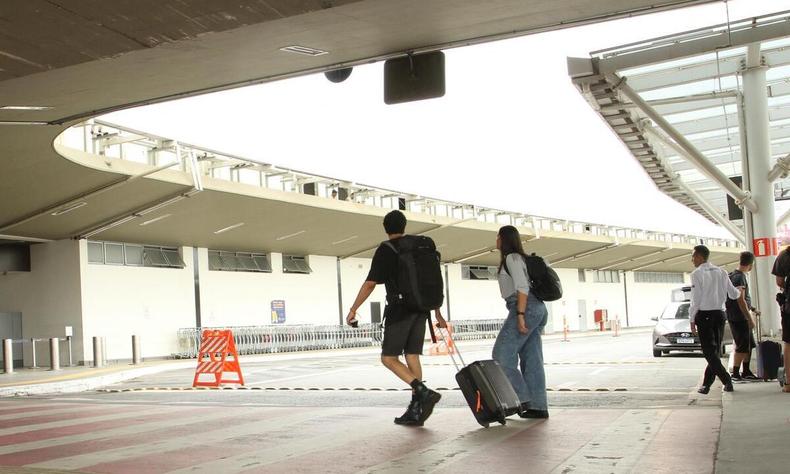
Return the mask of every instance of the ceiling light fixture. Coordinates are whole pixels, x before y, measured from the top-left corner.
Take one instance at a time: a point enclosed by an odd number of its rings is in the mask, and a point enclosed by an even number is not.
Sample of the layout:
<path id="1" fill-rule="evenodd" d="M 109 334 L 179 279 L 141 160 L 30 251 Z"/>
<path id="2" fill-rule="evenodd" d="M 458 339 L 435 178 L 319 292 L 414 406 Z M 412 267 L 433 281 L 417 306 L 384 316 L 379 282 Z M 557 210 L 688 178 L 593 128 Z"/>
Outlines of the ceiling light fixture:
<path id="1" fill-rule="evenodd" d="M 40 121 L 0 121 L 0 125 L 29 125 L 40 126 L 49 125 L 49 123 L 48 122 Z"/>
<path id="2" fill-rule="evenodd" d="M 356 235 L 355 235 L 335 242 L 332 242 L 332 245 L 336 245 L 350 241 L 355 239 L 359 237 Z"/>
<path id="3" fill-rule="evenodd" d="M 284 47 L 280 48 L 280 51 L 289 52 L 302 55 L 310 56 L 312 57 L 324 55 L 330 52 L 326 51 L 308 47 L 296 45 L 291 45 Z"/>
<path id="4" fill-rule="evenodd" d="M 464 255 L 469 255 L 477 252 L 481 252 L 486 250 L 489 248 L 487 247 L 484 247 L 480 248 L 466 252 Z"/>
<path id="5" fill-rule="evenodd" d="M 156 222 L 164 219 L 171 216 L 173 214 L 166 214 L 161 216 L 145 221 L 140 224 L 140 226 L 145 226 Z"/>
<path id="6" fill-rule="evenodd" d="M 213 233 L 215 234 L 219 234 L 235 229 L 244 225 L 245 225 L 244 221 L 239 223 L 235 224 L 218 230 Z"/>
<path id="7" fill-rule="evenodd" d="M 301 230 L 299 231 L 294 233 L 279 237 L 276 238 L 277 241 L 280 241 L 288 239 L 304 233 L 307 231 L 305 230 Z"/>
<path id="8" fill-rule="evenodd" d="M 85 202 L 78 202 L 63 208 L 51 213 L 52 216 L 59 216 L 67 213 L 87 205 L 89 203 Z"/>
<path id="9" fill-rule="evenodd" d="M 36 106 L 14 105 L 8 105 L 4 106 L 0 106 L 0 110 L 26 111 L 39 111 L 50 110 L 54 107 L 48 106 Z"/>

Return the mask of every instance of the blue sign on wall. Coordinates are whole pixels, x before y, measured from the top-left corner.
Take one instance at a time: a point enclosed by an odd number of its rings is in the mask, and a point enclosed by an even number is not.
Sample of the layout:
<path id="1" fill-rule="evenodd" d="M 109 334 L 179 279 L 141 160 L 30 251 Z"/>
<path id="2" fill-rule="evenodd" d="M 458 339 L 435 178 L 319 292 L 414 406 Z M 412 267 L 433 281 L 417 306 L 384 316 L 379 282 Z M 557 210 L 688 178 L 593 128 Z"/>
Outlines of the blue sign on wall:
<path id="1" fill-rule="evenodd" d="M 285 304 L 285 300 L 271 300 L 271 320 L 272 324 L 284 324 L 286 320 Z"/>

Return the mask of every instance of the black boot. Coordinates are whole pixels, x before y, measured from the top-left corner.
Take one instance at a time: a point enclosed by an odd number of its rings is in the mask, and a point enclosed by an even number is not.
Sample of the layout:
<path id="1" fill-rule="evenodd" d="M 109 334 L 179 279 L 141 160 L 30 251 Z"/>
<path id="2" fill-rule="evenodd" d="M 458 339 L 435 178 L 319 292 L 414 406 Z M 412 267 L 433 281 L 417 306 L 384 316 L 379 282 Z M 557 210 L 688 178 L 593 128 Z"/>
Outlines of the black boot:
<path id="1" fill-rule="evenodd" d="M 549 418 L 549 412 L 546 410 L 538 410 L 528 409 L 519 413 L 520 418 L 531 419 L 545 419 Z"/>
<path id="2" fill-rule="evenodd" d="M 423 424 L 419 419 L 420 413 L 420 409 L 419 402 L 415 394 L 413 394 L 412 399 L 407 409 L 403 415 L 399 417 L 394 418 L 394 423 L 399 425 L 416 426 L 422 426 Z"/>
<path id="3" fill-rule="evenodd" d="M 441 394 L 428 388 L 422 381 L 416 379 L 411 383 L 417 400 L 420 413 L 419 414 L 419 421 L 421 424 L 431 416 L 434 406 L 441 398 Z"/>

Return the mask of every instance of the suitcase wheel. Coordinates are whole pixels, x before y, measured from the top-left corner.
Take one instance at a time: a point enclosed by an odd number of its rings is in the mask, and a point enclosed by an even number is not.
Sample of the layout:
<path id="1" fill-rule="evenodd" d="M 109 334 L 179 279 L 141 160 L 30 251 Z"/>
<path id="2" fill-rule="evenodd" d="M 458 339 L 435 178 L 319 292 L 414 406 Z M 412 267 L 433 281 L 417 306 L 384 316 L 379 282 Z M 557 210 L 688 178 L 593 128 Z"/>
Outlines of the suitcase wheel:
<path id="1" fill-rule="evenodd" d="M 482 426 L 485 428 L 489 428 L 490 424 L 489 426 L 489 423 L 481 423 L 481 427 Z"/>
<path id="2" fill-rule="evenodd" d="M 499 423 L 504 426 L 505 424 L 506 426 L 506 420 L 500 420 Z"/>

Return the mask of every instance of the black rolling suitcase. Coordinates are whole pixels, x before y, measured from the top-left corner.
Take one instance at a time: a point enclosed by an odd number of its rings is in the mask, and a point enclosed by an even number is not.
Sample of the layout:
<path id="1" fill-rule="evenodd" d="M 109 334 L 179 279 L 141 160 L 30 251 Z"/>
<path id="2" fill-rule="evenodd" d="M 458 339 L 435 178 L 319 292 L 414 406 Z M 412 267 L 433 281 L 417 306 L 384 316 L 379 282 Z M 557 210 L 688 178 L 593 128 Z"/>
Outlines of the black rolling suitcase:
<path id="1" fill-rule="evenodd" d="M 780 343 L 769 341 L 763 341 L 758 343 L 757 352 L 758 363 L 757 366 L 758 371 L 757 376 L 765 381 L 777 379 L 779 369 L 782 365 L 782 352 Z"/>
<path id="2" fill-rule="evenodd" d="M 511 384 L 500 365 L 494 360 L 475 361 L 467 366 L 454 343 L 453 345 L 463 367 L 456 373 L 456 380 L 478 423 L 482 426 L 487 428 L 491 422 L 498 422 L 505 426 L 507 417 L 520 411 L 520 402 Z M 450 355 L 456 369 L 460 369 L 451 350 Z"/>

